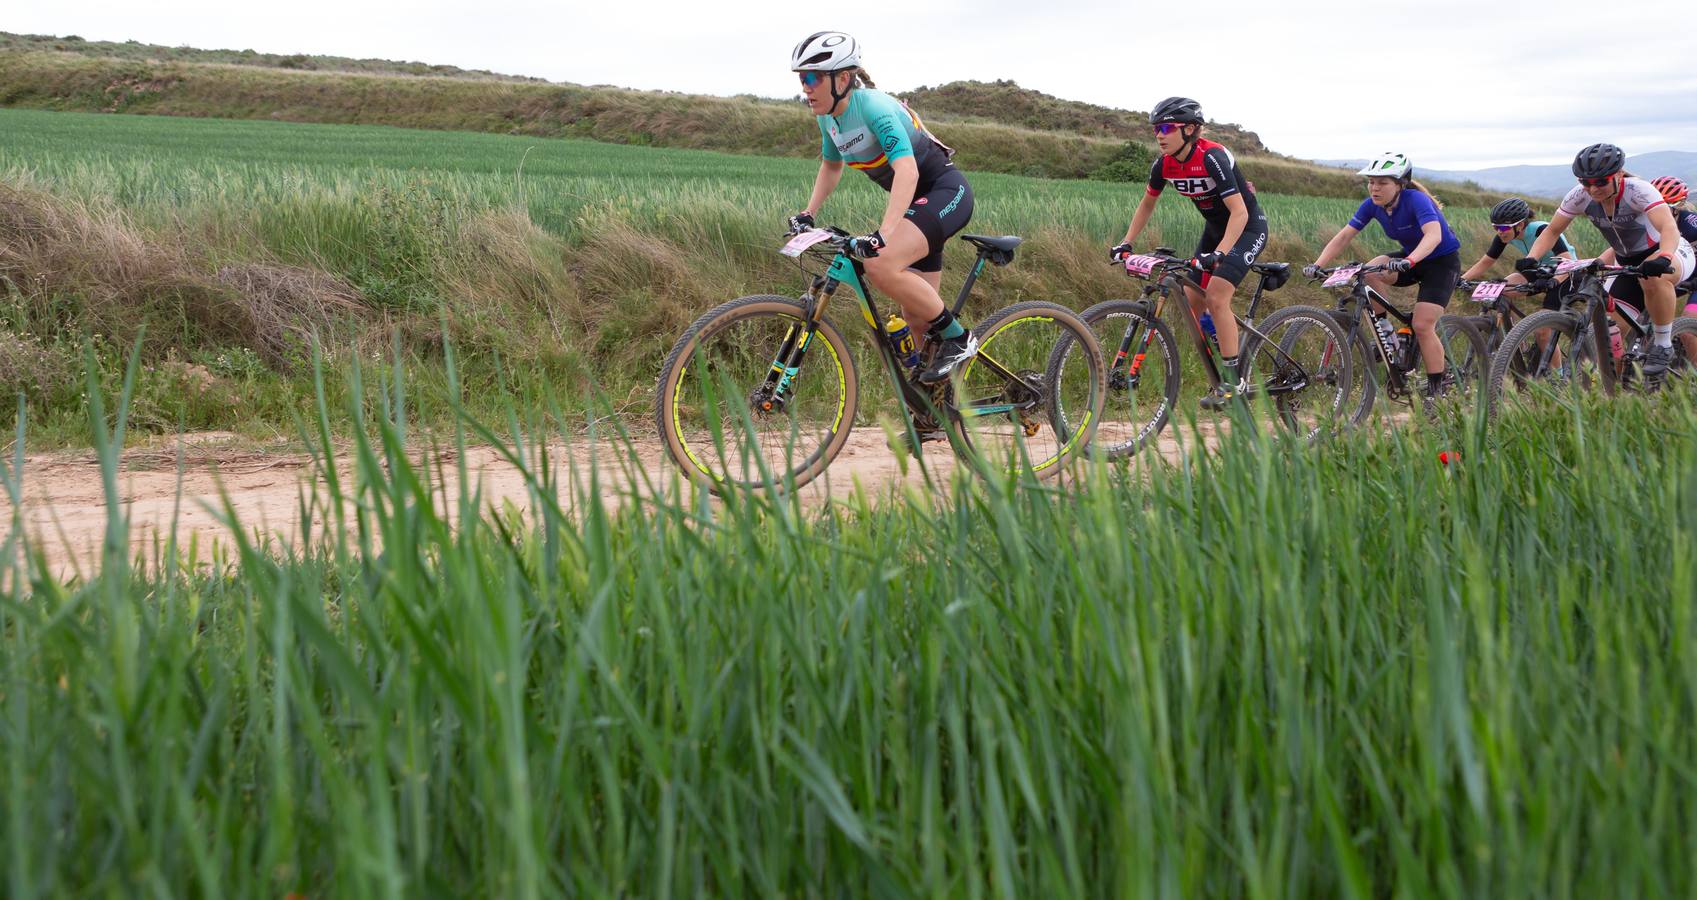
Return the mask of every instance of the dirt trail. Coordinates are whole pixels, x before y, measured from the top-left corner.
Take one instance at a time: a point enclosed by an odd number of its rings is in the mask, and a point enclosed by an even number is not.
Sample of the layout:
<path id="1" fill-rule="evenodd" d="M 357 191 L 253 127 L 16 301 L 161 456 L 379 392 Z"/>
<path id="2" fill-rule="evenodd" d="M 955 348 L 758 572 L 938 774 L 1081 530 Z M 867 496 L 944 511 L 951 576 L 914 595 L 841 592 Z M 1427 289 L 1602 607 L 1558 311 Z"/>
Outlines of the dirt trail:
<path id="1" fill-rule="evenodd" d="M 156 447 L 127 451 L 121 458 L 117 480 L 121 504 L 130 519 L 131 557 L 140 552 L 151 561 L 153 547 L 162 547 L 174 524 L 180 546 L 195 536 L 204 552 L 213 542 L 229 543 L 230 533 L 221 519 L 226 500 L 245 532 L 267 534 L 286 542 L 300 538 L 302 497 L 310 489 L 325 497 L 325 485 L 308 454 L 247 451 L 232 447 L 229 434 L 191 434 Z M 21 519 L 33 546 L 44 552 L 52 569 L 65 577 L 92 574 L 108 521 L 99 467 L 91 453 L 53 453 L 25 457 Z M 548 454 L 555 476 L 585 485 L 594 464 L 600 497 L 610 504 L 670 483 L 674 470 L 659 439 L 648 437 L 627 448 L 581 441 L 549 445 Z M 877 490 L 901 483 L 924 485 L 921 469 L 910 458 L 904 475 L 901 459 L 888 448 L 881 428 L 857 428 L 826 474 L 802 490 L 804 501 L 816 505 L 855 493 L 858 485 Z M 525 476 L 492 447 L 470 447 L 462 464 L 485 506 L 529 505 Z M 430 464 L 439 495 L 452 500 L 459 495 L 459 462 L 452 451 L 438 452 Z M 925 444 L 924 459 L 933 472 L 947 477 L 956 464 L 947 442 Z M 1171 459 L 1181 456 L 1184 447 L 1170 426 L 1159 439 L 1158 452 Z M 0 518 L 9 534 L 13 510 L 8 498 L 0 494 Z M 347 478 L 354 460 L 344 455 L 336 457 L 338 469 Z M 1213 444 L 1214 426 L 1204 423 L 1204 438 Z M 629 459 L 633 453 L 639 472 L 631 473 Z"/>

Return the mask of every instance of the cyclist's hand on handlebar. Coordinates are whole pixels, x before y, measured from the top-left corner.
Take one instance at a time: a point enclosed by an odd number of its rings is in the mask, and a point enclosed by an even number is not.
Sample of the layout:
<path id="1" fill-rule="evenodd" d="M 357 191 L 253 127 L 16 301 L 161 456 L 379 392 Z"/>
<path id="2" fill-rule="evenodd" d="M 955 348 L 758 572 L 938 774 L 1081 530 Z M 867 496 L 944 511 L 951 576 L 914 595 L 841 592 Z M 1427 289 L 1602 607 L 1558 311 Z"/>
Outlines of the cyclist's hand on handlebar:
<path id="1" fill-rule="evenodd" d="M 1522 257 L 1515 262 L 1515 270 L 1520 273 L 1525 274 L 1532 272 L 1540 267 L 1539 262 L 1531 257 Z"/>
<path id="2" fill-rule="evenodd" d="M 1316 263 L 1311 263 L 1303 267 L 1301 271 L 1304 276 L 1311 279 L 1317 279 L 1326 273 L 1322 267 Z"/>
<path id="3" fill-rule="evenodd" d="M 1644 277 L 1659 277 L 1670 273 L 1674 270 L 1673 260 L 1665 256 L 1658 255 L 1652 257 L 1639 265 L 1638 270 Z"/>
<path id="4" fill-rule="evenodd" d="M 803 211 L 788 217 L 787 224 L 790 234 L 797 234 L 815 228 L 815 221 L 813 215 L 807 211 Z"/>
<path id="5" fill-rule="evenodd" d="M 1399 273 L 1408 271 L 1413 267 L 1413 263 L 1404 258 L 1392 258 L 1383 265 L 1383 271 Z"/>
<path id="6" fill-rule="evenodd" d="M 879 250 L 885 246 L 885 242 L 878 230 L 867 235 L 852 237 L 846 242 L 845 251 L 854 258 L 865 259 L 876 257 Z"/>
<path id="7" fill-rule="evenodd" d="M 1120 243 L 1109 249 L 1110 262 L 1120 262 L 1133 253 L 1133 246 L 1129 243 Z"/>
<path id="8" fill-rule="evenodd" d="M 1199 254 L 1193 259 L 1194 264 L 1203 270 L 1211 273 L 1226 255 L 1218 251 L 1212 251 L 1205 253 Z"/>

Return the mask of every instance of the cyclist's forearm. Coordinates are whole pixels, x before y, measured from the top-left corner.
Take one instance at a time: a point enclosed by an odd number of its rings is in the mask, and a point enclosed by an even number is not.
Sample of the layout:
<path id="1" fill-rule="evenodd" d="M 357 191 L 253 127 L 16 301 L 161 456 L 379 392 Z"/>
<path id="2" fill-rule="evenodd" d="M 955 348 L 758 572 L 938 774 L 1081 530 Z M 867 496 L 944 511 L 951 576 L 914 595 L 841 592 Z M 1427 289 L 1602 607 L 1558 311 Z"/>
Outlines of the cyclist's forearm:
<path id="1" fill-rule="evenodd" d="M 1323 249 L 1320 255 L 1315 259 L 1314 264 L 1320 266 L 1325 266 L 1352 241 L 1358 231 L 1345 225 L 1328 243 Z"/>
<path id="2" fill-rule="evenodd" d="M 1153 213 L 1155 197 L 1145 194 L 1139 203 L 1123 239 L 1123 243 L 1132 244 L 1141 234 L 1147 225 Z"/>
<path id="3" fill-rule="evenodd" d="M 812 213 L 818 213 L 824 202 L 834 191 L 841 179 L 844 167 L 841 162 L 822 161 L 809 200 L 806 210 Z"/>
<path id="4" fill-rule="evenodd" d="M 1422 227 L 1422 239 L 1413 250 L 1406 254 L 1405 258 L 1411 264 L 1416 264 L 1428 258 L 1430 254 L 1442 241 L 1442 226 L 1435 222 L 1430 222 Z"/>
<path id="5" fill-rule="evenodd" d="M 1489 271 L 1495 261 L 1488 256 L 1482 256 L 1479 260 L 1467 269 L 1461 276 L 1461 280 L 1472 280 Z"/>
<path id="6" fill-rule="evenodd" d="M 880 233 L 887 236 L 891 234 L 904 219 L 907 209 L 912 205 L 918 184 L 918 173 L 917 164 L 909 157 L 892 162 L 893 178 L 886 208 L 880 223 Z M 901 165 L 905 161 L 907 165 Z"/>

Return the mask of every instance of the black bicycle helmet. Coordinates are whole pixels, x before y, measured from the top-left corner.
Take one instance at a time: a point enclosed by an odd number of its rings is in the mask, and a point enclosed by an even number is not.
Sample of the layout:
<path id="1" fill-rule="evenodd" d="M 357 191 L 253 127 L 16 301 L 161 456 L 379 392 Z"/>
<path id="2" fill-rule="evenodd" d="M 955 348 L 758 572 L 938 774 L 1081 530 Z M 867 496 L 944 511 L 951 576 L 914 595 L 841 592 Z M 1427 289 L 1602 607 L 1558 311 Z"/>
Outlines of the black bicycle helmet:
<path id="1" fill-rule="evenodd" d="M 1528 203 L 1519 198 L 1508 198 L 1495 205 L 1489 213 L 1490 223 L 1498 225 L 1512 225 L 1530 219 L 1533 213 Z"/>
<path id="2" fill-rule="evenodd" d="M 1616 145 L 1605 143 L 1597 143 L 1582 149 L 1576 156 L 1572 165 L 1572 172 L 1575 177 L 1595 179 L 1615 174 L 1624 168 L 1626 154 Z"/>
<path id="3" fill-rule="evenodd" d="M 1173 123 L 1199 125 L 1204 124 L 1204 118 L 1199 103 L 1189 98 L 1181 97 L 1170 97 L 1157 104 L 1150 113 L 1150 124 Z"/>

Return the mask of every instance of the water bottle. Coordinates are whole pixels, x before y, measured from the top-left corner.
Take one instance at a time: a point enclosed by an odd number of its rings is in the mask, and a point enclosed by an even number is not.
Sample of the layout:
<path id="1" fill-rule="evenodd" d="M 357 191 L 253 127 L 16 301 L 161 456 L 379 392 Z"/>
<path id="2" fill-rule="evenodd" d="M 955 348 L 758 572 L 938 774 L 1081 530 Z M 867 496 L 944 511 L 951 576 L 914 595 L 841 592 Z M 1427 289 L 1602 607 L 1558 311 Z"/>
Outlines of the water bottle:
<path id="1" fill-rule="evenodd" d="M 1217 338 L 1215 325 L 1210 313 L 1206 311 L 1201 314 L 1199 321 L 1200 326 L 1210 343 L 1217 347 Z"/>
<path id="2" fill-rule="evenodd" d="M 1374 316 L 1374 326 L 1380 344 L 1388 361 L 1397 359 L 1397 352 L 1394 327 L 1386 316 Z"/>
<path id="3" fill-rule="evenodd" d="M 1395 333 L 1399 353 L 1400 365 L 1406 371 L 1411 371 L 1414 367 L 1417 344 L 1411 328 L 1405 326 L 1396 329 Z"/>
<path id="4" fill-rule="evenodd" d="M 1618 361 L 1623 358 L 1624 352 L 1623 338 L 1618 323 L 1611 319 L 1609 326 L 1609 335 L 1611 354 L 1614 359 Z"/>
<path id="5" fill-rule="evenodd" d="M 884 325 L 897 351 L 897 359 L 910 370 L 920 364 L 916 341 L 904 319 L 892 314 Z"/>

